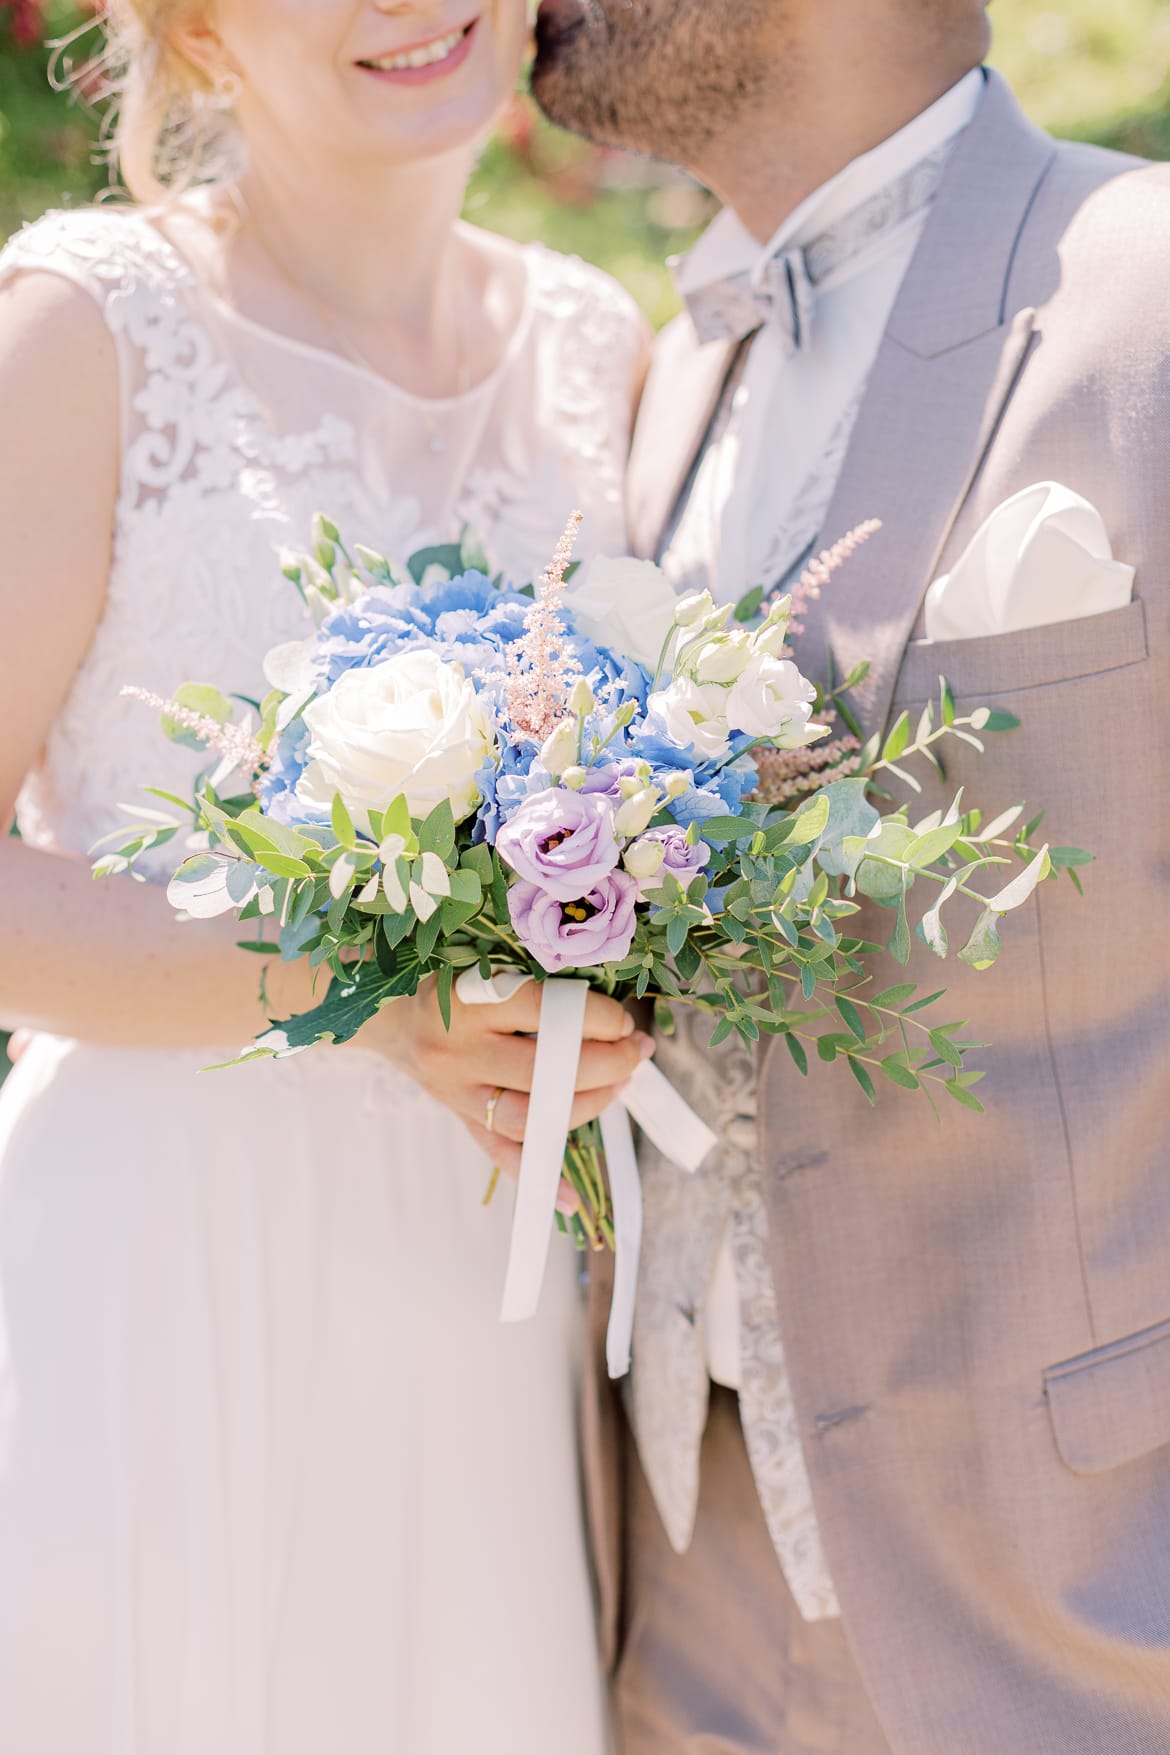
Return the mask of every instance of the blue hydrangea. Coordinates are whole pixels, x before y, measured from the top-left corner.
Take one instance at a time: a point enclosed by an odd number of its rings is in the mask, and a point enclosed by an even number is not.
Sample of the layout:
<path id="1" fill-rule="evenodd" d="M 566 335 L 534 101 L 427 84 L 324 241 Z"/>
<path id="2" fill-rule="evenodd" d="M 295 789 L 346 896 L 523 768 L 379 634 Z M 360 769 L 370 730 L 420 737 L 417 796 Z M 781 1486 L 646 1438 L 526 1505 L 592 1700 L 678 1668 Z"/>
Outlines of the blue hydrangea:
<path id="1" fill-rule="evenodd" d="M 569 647 L 580 663 L 584 674 L 599 701 L 612 700 L 619 705 L 632 697 L 638 701 L 640 711 L 644 711 L 652 679 L 649 672 L 636 660 L 600 646 L 576 629 L 572 618 L 571 601 L 561 609 L 562 618 L 570 633 Z"/>
<path id="2" fill-rule="evenodd" d="M 461 661 L 470 675 L 477 670 L 497 668 L 507 647 L 520 637 L 530 599 L 509 589 L 497 589 L 485 574 L 471 571 L 421 589 L 412 585 L 374 586 L 352 605 L 337 609 L 318 631 L 316 661 L 318 675 L 329 687 L 348 669 L 369 666 L 412 647 L 427 646 L 442 658 Z"/>
<path id="3" fill-rule="evenodd" d="M 499 757 L 486 760 L 476 777 L 481 799 L 473 830 L 473 841 L 478 842 L 485 840 L 494 845 L 501 825 L 525 798 L 553 785 L 552 779 L 537 760 L 538 748 L 530 739 L 516 746 L 501 738 L 499 744 Z"/>
<path id="4" fill-rule="evenodd" d="M 276 821 L 293 828 L 328 821 L 328 814 L 307 806 L 298 796 L 295 789 L 309 761 L 308 747 L 310 740 L 309 726 L 299 717 L 285 727 L 277 740 L 270 764 L 259 782 L 258 799 L 261 810 Z"/>

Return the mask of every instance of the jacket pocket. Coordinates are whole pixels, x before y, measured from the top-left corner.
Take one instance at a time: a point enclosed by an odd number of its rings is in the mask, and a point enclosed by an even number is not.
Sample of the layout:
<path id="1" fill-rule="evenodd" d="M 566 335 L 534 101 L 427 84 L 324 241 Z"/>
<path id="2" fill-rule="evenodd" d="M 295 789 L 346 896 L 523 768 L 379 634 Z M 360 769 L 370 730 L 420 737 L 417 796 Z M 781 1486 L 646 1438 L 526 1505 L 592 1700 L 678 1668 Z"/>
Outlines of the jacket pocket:
<path id="1" fill-rule="evenodd" d="M 896 704 L 918 703 L 936 694 L 939 676 L 945 676 L 955 694 L 966 699 L 1003 694 L 1088 677 L 1142 661 L 1149 654 L 1143 601 L 1137 598 L 1128 605 L 1093 616 L 1010 633 L 936 642 L 912 641 L 907 649 L 896 687 Z"/>
<path id="2" fill-rule="evenodd" d="M 1065 1464 L 1077 1474 L 1093 1474 L 1119 1467 L 1170 1443 L 1170 1320 L 1052 1367 L 1045 1374 L 1045 1392 L 1057 1448 Z"/>

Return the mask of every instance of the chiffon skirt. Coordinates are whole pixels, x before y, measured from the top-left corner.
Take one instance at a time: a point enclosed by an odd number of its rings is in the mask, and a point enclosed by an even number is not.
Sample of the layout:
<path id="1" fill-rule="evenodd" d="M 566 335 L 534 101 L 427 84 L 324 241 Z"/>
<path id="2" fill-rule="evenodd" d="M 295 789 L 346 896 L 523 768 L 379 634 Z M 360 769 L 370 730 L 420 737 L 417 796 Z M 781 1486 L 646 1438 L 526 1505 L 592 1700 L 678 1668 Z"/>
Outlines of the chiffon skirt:
<path id="1" fill-rule="evenodd" d="M 503 1189 L 485 1213 L 486 1162 L 444 1110 L 375 1057 L 333 1049 L 222 1072 L 203 1071 L 213 1054 L 114 1050 L 39 1038 L 0 1092 L 0 1749 L 13 1755 L 603 1755 L 606 1738 L 579 1490 L 574 1412 L 581 1320 L 577 1257 L 556 1238 L 540 1318 L 504 1328 L 498 1319 L 511 1201 Z"/>

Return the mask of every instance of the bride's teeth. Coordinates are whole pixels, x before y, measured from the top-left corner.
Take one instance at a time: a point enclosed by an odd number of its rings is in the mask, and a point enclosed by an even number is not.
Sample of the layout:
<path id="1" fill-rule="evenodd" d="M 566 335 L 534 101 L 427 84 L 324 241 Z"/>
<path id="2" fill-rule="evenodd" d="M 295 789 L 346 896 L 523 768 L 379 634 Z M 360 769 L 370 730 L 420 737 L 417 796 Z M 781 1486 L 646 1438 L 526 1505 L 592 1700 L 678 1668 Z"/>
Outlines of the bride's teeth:
<path id="1" fill-rule="evenodd" d="M 372 60 L 367 64 L 379 70 L 413 70 L 443 61 L 451 55 L 462 40 L 465 34 L 464 30 L 460 29 L 449 36 L 424 47 L 396 56 Z"/>

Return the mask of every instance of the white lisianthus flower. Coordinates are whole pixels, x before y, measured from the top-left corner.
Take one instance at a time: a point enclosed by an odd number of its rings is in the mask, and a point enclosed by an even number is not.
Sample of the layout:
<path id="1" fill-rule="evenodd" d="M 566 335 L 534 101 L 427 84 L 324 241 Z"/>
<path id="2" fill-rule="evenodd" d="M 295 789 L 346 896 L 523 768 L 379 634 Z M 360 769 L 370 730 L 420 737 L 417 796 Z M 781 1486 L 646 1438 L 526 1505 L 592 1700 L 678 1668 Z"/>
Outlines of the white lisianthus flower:
<path id="1" fill-rule="evenodd" d="M 541 765 L 549 775 L 558 778 L 578 761 L 578 726 L 575 719 L 564 719 L 556 726 L 542 745 L 539 758 Z"/>
<path id="2" fill-rule="evenodd" d="M 666 848 L 663 842 L 646 839 L 640 839 L 633 842 L 627 847 L 623 856 L 623 867 L 633 876 L 642 881 L 657 875 L 665 861 Z"/>
<path id="3" fill-rule="evenodd" d="M 331 689 L 305 708 L 304 718 L 310 732 L 309 761 L 295 791 L 309 806 L 328 812 L 335 794 L 341 796 L 357 828 L 370 833 L 370 809 L 385 810 L 398 795 L 405 796 L 412 816 L 425 817 L 443 798 L 449 801 L 457 822 L 469 816 L 479 803 L 478 770 L 495 749 L 495 729 L 472 683 L 459 663 L 444 661 L 427 648 L 404 651 L 380 664 L 346 671 Z"/>
<path id="4" fill-rule="evenodd" d="M 663 572 L 652 562 L 630 558 L 597 558 L 587 564 L 570 589 L 568 604 L 577 625 L 586 636 L 598 644 L 633 658 L 653 672 L 675 620 L 676 594 Z"/>
<path id="5" fill-rule="evenodd" d="M 636 793 L 624 800 L 615 813 L 614 824 L 616 833 L 620 836 L 636 836 L 641 834 L 649 825 L 658 809 L 660 801 L 659 795 L 655 789 L 647 788 Z"/>
<path id="6" fill-rule="evenodd" d="M 692 748 L 706 758 L 717 758 L 727 753 L 728 744 L 728 690 L 720 684 L 700 684 L 691 675 L 676 676 L 667 689 L 656 692 L 649 697 L 648 708 L 660 717 L 673 741 L 683 747 Z"/>
<path id="7" fill-rule="evenodd" d="M 716 606 L 709 590 L 687 592 L 677 600 L 675 610 L 675 622 L 680 628 L 693 626 L 714 613 Z"/>
<path id="8" fill-rule="evenodd" d="M 751 638 L 755 653 L 765 654 L 779 658 L 788 640 L 788 622 L 772 620 L 762 625 Z"/>
<path id="9" fill-rule="evenodd" d="M 687 657 L 686 667 L 700 683 L 731 683 L 741 675 L 753 657 L 752 636 L 742 632 L 718 634 Z"/>
<path id="10" fill-rule="evenodd" d="M 773 740 L 782 747 L 799 748 L 816 739 L 807 735 L 816 690 L 792 661 L 778 659 L 766 653 L 755 656 L 729 691 L 726 705 L 727 719 L 731 726 L 751 736 Z M 823 735 L 822 728 L 813 728 L 816 736 Z"/>

